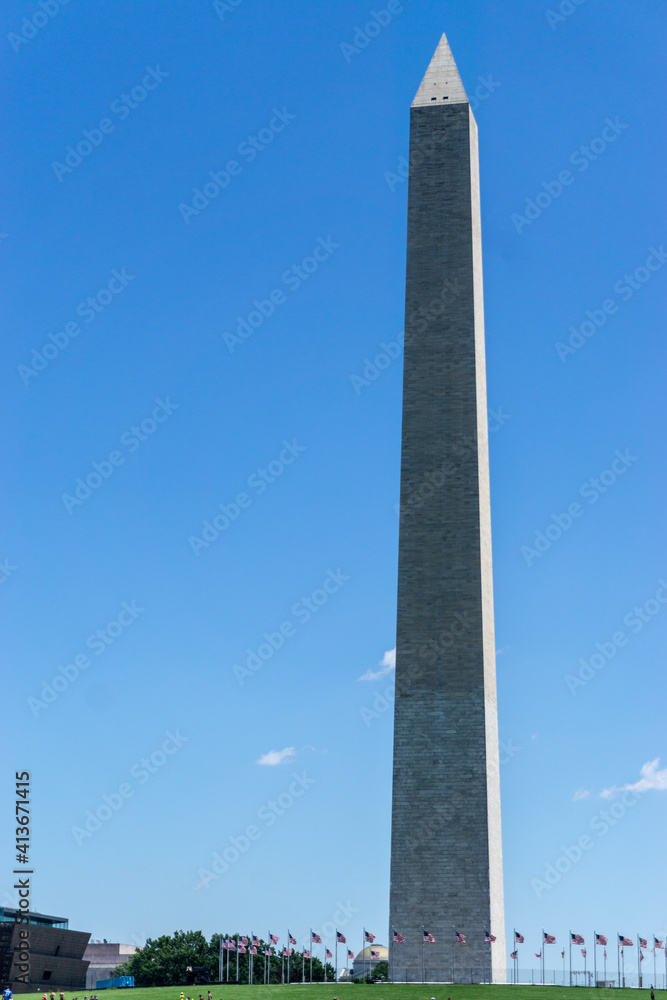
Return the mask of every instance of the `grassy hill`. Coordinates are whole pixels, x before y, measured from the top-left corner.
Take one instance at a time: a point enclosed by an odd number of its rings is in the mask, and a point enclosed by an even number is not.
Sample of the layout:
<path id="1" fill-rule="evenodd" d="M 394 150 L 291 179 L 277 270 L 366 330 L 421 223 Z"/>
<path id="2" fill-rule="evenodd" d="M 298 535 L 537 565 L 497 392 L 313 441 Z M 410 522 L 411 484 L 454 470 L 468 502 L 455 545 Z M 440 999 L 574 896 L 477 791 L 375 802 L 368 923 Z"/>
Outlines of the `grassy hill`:
<path id="1" fill-rule="evenodd" d="M 437 1000 L 540 1000 L 639 1000 L 640 996 L 650 997 L 650 990 L 610 989 L 578 987 L 568 988 L 555 986 L 467 985 L 376 984 L 372 985 L 331 984 L 254 986 L 214 985 L 210 987 L 214 1000 L 332 1000 L 335 996 L 343 1000 L 429 1000 L 432 996 Z M 206 998 L 208 987 L 176 987 L 118 989 L 98 991 L 99 1000 L 180 1000 L 181 991 L 193 1000 L 198 1000 L 200 993 Z M 89 991 L 65 992 L 66 1000 L 82 1000 Z M 17 1000 L 41 1000 L 41 993 L 17 995 Z M 656 1000 L 667 1000 L 667 991 L 656 990 Z"/>

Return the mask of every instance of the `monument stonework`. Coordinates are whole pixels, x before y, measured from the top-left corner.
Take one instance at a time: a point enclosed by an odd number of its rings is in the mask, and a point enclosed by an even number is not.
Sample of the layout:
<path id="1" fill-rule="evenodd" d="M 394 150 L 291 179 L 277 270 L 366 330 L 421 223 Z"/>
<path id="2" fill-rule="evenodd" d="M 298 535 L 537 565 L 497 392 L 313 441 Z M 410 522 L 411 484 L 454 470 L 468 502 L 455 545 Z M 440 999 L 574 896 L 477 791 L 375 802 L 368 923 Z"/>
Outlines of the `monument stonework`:
<path id="1" fill-rule="evenodd" d="M 411 107 L 399 556 L 390 904 L 390 966 L 395 980 L 422 981 L 422 957 L 426 981 L 470 981 L 470 977 L 504 981 L 505 949 L 495 657 L 478 148 L 476 123 L 444 34 Z M 422 944 L 424 927 L 436 942 Z M 405 937 L 404 943 L 393 944 L 393 931 Z M 494 944 L 484 942 L 487 930 L 497 938 Z M 455 941 L 455 930 L 465 935 L 465 944 Z"/>

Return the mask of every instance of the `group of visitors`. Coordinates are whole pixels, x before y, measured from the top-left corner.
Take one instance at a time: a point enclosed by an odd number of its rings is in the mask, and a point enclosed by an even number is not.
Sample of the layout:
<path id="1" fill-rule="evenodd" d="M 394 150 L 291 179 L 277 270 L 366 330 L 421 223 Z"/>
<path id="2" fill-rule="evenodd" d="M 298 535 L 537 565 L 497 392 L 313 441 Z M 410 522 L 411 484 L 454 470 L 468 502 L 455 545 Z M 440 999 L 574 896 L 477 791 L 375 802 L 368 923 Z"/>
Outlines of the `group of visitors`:
<path id="1" fill-rule="evenodd" d="M 43 994 L 41 1000 L 56 1000 L 56 995 L 53 990 L 48 997 L 46 993 Z M 82 1000 L 98 1000 L 99 997 L 91 995 L 89 998 L 86 994 Z M 65 993 L 61 990 L 59 994 L 59 1000 L 65 1000 Z M 3 1000 L 11 1000 L 11 991 L 9 999 L 3 996 Z M 78 997 L 74 997 L 73 1000 L 78 1000 Z"/>

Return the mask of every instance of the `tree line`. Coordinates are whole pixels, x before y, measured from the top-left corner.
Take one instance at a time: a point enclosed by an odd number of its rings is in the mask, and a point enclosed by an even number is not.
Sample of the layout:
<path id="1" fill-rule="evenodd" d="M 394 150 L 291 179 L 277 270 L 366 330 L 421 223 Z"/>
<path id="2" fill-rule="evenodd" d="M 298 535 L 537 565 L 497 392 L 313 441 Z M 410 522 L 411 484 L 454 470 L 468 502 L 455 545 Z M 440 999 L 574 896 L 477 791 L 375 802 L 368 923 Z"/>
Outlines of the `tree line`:
<path id="1" fill-rule="evenodd" d="M 175 931 L 173 935 L 163 935 L 156 939 L 147 939 L 145 946 L 141 948 L 126 962 L 115 969 L 114 976 L 133 976 L 137 987 L 167 986 L 185 984 L 187 967 L 202 967 L 206 969 L 212 983 L 218 982 L 221 934 L 213 934 L 208 942 L 201 931 Z M 249 983 L 249 955 L 229 952 L 229 983 Z M 269 980 L 272 985 L 282 983 L 283 960 L 280 954 L 274 954 L 267 960 L 270 970 Z M 264 940 L 260 939 L 259 955 L 253 956 L 253 982 L 258 985 L 264 983 Z M 302 979 L 303 952 L 295 950 L 290 959 L 290 981 L 300 983 Z M 324 966 L 320 958 L 312 957 L 312 982 L 324 982 Z M 336 977 L 332 964 L 326 963 L 326 979 L 332 983 Z M 305 974 L 306 982 L 310 981 L 310 959 L 305 959 Z M 222 935 L 223 940 L 229 937 L 238 943 L 239 934 Z M 223 975 L 224 981 L 228 953 L 223 951 L 224 966 Z M 285 981 L 287 981 L 287 958 L 284 962 Z M 238 981 L 236 976 L 238 958 Z"/>

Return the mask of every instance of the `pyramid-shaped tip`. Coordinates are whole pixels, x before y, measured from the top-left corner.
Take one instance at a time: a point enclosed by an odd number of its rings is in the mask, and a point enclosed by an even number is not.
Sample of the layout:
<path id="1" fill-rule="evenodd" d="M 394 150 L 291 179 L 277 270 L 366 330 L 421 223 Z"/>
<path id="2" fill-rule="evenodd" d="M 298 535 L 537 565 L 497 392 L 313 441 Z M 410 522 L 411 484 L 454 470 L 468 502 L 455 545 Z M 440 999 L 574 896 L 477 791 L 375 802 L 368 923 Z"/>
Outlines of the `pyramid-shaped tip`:
<path id="1" fill-rule="evenodd" d="M 468 99 L 445 34 L 443 33 L 413 102 L 412 107 L 431 105 L 454 104 L 467 103 Z"/>

